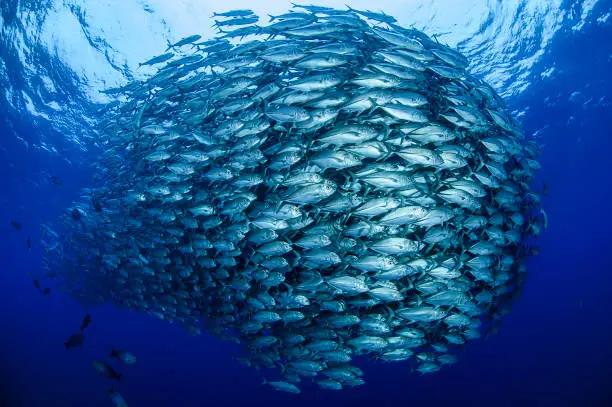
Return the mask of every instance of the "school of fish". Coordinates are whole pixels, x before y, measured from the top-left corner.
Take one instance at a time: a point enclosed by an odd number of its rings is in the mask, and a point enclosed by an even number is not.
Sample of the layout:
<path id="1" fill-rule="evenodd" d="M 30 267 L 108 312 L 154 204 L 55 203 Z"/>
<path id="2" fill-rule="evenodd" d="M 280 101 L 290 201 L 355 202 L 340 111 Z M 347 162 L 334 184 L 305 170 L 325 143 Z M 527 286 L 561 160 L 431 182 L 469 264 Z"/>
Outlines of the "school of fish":
<path id="1" fill-rule="evenodd" d="M 295 5 L 291 11 L 271 18 L 268 25 L 258 25 L 259 17 L 249 10 L 235 10 L 213 15 L 220 34 L 206 41 L 196 34 L 168 46 L 167 52 L 141 64 L 160 68 L 147 79 L 104 91 L 117 100 L 107 106 L 100 128 L 101 158 L 95 165 L 101 184 L 87 189 L 62 220 L 65 231 L 59 234 L 46 225 L 46 239 L 60 242 L 46 252 L 46 267 L 58 276 L 58 284 L 86 303 L 106 303 L 154 315 L 198 334 L 202 325 L 215 335 L 244 344 L 246 365 L 277 368 L 283 378 L 268 383 L 278 390 L 297 393 L 303 380 L 314 380 L 321 388 L 335 390 L 364 384 L 363 372 L 352 362 L 364 356 L 384 361 L 404 361 L 418 373 L 430 373 L 456 361 L 453 348 L 481 335 L 481 322 L 496 328 L 519 293 L 526 277 L 525 260 L 536 251 L 532 243 L 546 223 L 539 198 L 529 187 L 537 167 L 538 146 L 508 114 L 501 99 L 489 85 L 468 73 L 466 58 L 419 31 L 399 26 L 393 17 L 380 12 Z"/>

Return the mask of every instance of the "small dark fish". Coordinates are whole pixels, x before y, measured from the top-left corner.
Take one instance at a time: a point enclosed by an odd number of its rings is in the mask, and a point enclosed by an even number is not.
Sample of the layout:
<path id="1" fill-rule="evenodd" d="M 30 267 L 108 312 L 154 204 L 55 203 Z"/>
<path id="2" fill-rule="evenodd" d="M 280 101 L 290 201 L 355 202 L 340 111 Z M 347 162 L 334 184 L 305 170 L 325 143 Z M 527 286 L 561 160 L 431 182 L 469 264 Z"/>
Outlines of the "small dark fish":
<path id="1" fill-rule="evenodd" d="M 63 180 L 60 178 L 56 176 L 50 176 L 50 178 L 51 182 L 58 186 L 62 186 L 63 184 Z"/>
<path id="2" fill-rule="evenodd" d="M 107 363 L 103 361 L 95 361 L 92 363 L 95 370 L 101 375 L 107 378 L 119 381 L 122 375 L 116 371 Z"/>
<path id="3" fill-rule="evenodd" d="M 170 59 L 174 56 L 174 53 L 170 52 L 168 52 L 161 55 L 152 58 L 142 63 L 139 63 L 139 67 L 145 65 L 152 65 L 168 61 Z"/>
<path id="4" fill-rule="evenodd" d="M 11 225 L 17 230 L 22 230 L 23 227 L 22 224 L 16 221 L 11 220 Z"/>
<path id="5" fill-rule="evenodd" d="M 485 339 L 487 339 L 491 336 L 495 335 L 499 332 L 501 325 L 501 320 L 499 321 L 497 321 L 490 326 L 486 332 L 485 337 Z"/>
<path id="6" fill-rule="evenodd" d="M 543 183 L 543 195 L 546 196 L 548 195 L 548 187 L 546 183 Z"/>
<path id="7" fill-rule="evenodd" d="M 42 295 L 49 295 L 51 290 L 50 288 L 45 288 L 42 293 L 44 294 Z"/>
<path id="8" fill-rule="evenodd" d="M 73 219 L 77 221 L 81 219 L 81 214 L 79 210 L 75 208 L 75 209 L 72 210 L 71 215 Z"/>
<path id="9" fill-rule="evenodd" d="M 92 197 L 92 203 L 94 207 L 97 212 L 102 212 L 102 207 L 98 198 L 94 197 Z"/>
<path id="10" fill-rule="evenodd" d="M 79 334 L 74 334 L 69 338 L 67 342 L 64 343 L 66 351 L 70 348 L 82 346 L 84 339 L 84 335 L 81 333 L 77 333 Z"/>
<path id="11" fill-rule="evenodd" d="M 40 290 L 40 286 L 39 281 L 35 279 L 34 281 L 33 279 L 34 286 L 39 290 Z"/>
<path id="12" fill-rule="evenodd" d="M 31 241 L 29 236 L 27 239 L 27 248 L 30 249 L 31 249 Z"/>
<path id="13" fill-rule="evenodd" d="M 110 355 L 111 358 L 115 358 L 121 362 L 122 363 L 127 365 L 131 365 L 136 363 L 136 359 L 134 355 L 131 353 L 127 351 L 123 350 L 116 350 L 112 349 Z"/>
<path id="14" fill-rule="evenodd" d="M 120 394 L 115 390 L 114 386 L 113 385 L 109 391 L 110 397 L 113 403 L 116 407 L 127 407 L 127 403 L 126 402 Z"/>
<path id="15" fill-rule="evenodd" d="M 88 312 L 83 319 L 80 329 L 82 331 L 86 328 L 88 327 L 92 320 L 90 315 Z"/>

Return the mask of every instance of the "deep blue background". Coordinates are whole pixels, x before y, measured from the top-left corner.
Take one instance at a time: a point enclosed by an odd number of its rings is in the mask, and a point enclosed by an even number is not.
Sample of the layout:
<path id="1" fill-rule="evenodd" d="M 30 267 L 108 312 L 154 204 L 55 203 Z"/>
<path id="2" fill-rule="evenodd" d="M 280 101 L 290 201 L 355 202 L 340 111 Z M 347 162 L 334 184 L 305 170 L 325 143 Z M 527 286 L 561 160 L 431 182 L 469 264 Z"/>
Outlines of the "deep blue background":
<path id="1" fill-rule="evenodd" d="M 298 396 L 276 392 L 261 384 L 262 374 L 230 359 L 239 349 L 205 334 L 193 338 L 179 328 L 160 320 L 107 306 L 86 310 L 53 287 L 51 296 L 42 296 L 34 288 L 29 273 L 37 268 L 41 252 L 39 223 L 58 217 L 77 195 L 79 189 L 92 183 L 86 167 L 68 164 L 66 160 L 28 149 L 15 140 L 5 118 L 7 109 L 0 105 L 0 402 L 0 407 L 79 406 L 110 406 L 108 382 L 96 374 L 91 365 L 92 360 L 107 358 L 111 345 L 132 350 L 139 360 L 135 366 L 119 368 L 125 375 L 118 387 L 130 406 L 242 406 L 248 404 L 275 406 L 438 406 L 612 406 L 612 101 L 612 31 L 609 25 L 591 25 L 580 33 L 558 32 L 551 47 L 534 72 L 531 87 L 519 97 L 507 101 L 513 109 L 527 109 L 522 118 L 527 135 L 538 131 L 539 143 L 543 146 L 540 171 L 533 187 L 539 191 L 545 181 L 549 192 L 542 200 L 551 224 L 539 239 L 542 254 L 528 261 L 529 278 L 522 296 L 496 336 L 472 342 L 457 354 L 461 362 L 430 376 L 411 375 L 404 364 L 370 363 L 365 366 L 367 385 L 337 393 L 308 388 Z M 90 311 L 94 321 L 87 330 L 84 347 L 65 352 L 62 344 L 79 326 L 86 311 Z M 13 116 L 14 130 L 23 136 L 33 129 Z M 41 171 L 61 177 L 65 184 L 60 188 L 41 175 Z M 555 71 L 550 79 L 540 80 L 540 72 L 554 63 Z M 24 223 L 23 231 L 12 230 L 10 219 Z M 67 148 L 63 156 L 76 161 L 79 154 Z M 33 246 L 28 252 L 25 243 L 29 235 Z"/>

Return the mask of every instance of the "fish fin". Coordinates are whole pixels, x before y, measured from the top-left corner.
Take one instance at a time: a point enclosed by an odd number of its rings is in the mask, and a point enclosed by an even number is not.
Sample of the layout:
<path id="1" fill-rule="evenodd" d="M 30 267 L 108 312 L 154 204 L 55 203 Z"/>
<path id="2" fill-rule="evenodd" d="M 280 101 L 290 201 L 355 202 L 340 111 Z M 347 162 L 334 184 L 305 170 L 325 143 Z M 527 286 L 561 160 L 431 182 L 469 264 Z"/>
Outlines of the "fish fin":
<path id="1" fill-rule="evenodd" d="M 476 172 L 483 168 L 485 166 L 485 162 L 484 159 L 481 154 L 477 153 L 476 154 L 480 161 L 479 165 L 478 166 L 474 172 Z"/>
<path id="2" fill-rule="evenodd" d="M 352 214 L 352 212 L 351 214 L 350 212 L 346 214 L 341 222 L 339 222 L 343 225 L 347 225 L 346 224 L 350 218 Z"/>
<path id="3" fill-rule="evenodd" d="M 369 100 L 373 102 L 373 106 L 371 108 L 361 111 L 356 115 L 359 116 L 366 110 L 368 110 L 367 113 L 367 115 L 372 115 L 376 110 L 380 108 L 370 97 Z M 389 133 L 386 134 L 389 134 L 390 132 L 390 127 L 389 129 Z M 387 125 L 384 126 L 388 127 Z"/>
<path id="4" fill-rule="evenodd" d="M 419 306 L 420 307 L 423 303 L 423 301 L 420 295 L 416 294 L 415 295 L 415 296 L 417 300 L 417 306 Z"/>
<path id="5" fill-rule="evenodd" d="M 392 321 L 395 317 L 395 314 L 393 310 L 387 305 L 383 305 L 386 310 L 389 314 L 388 319 L 387 317 L 387 322 L 388 322 Z"/>
<path id="6" fill-rule="evenodd" d="M 368 184 L 366 184 L 364 188 L 364 192 L 363 196 L 364 198 L 368 196 L 372 189 L 372 186 Z"/>
<path id="7" fill-rule="evenodd" d="M 381 157 L 375 160 L 376 162 L 385 161 L 387 160 L 393 155 L 394 151 L 389 151 L 389 152 L 385 154 Z"/>

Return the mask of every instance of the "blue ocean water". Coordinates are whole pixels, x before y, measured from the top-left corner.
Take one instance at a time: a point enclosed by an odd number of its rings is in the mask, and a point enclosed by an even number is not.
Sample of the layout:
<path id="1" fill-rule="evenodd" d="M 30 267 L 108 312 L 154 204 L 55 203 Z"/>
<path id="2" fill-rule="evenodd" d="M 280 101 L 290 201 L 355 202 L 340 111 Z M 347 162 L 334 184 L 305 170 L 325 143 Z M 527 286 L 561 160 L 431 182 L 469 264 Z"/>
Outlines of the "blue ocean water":
<path id="1" fill-rule="evenodd" d="M 191 25 L 181 26 L 172 13 L 190 13 L 198 2 L 179 2 L 171 11 L 161 2 L 124 2 L 145 14 L 110 21 L 120 2 L 25 2 L 2 0 L 0 51 L 0 196 L 1 230 L 0 313 L 0 406 L 110 406 L 109 383 L 95 373 L 90 362 L 107 357 L 111 347 L 127 348 L 137 355 L 138 364 L 120 368 L 125 375 L 117 387 L 130 406 L 268 405 L 321 406 L 397 406 L 421 404 L 432 406 L 612 406 L 612 344 L 610 231 L 612 227 L 609 213 L 612 185 L 610 166 L 612 101 L 612 39 L 611 1 L 529 2 L 472 1 L 452 15 L 443 13 L 454 2 L 434 1 L 387 10 L 404 24 L 418 27 L 458 47 L 472 59 L 471 70 L 490 81 L 522 123 L 526 134 L 535 137 L 543 148 L 534 188 L 541 192 L 550 227 L 538 238 L 541 254 L 527 261 L 529 277 L 522 294 L 496 335 L 471 342 L 458 353 L 459 363 L 431 375 L 412 374 L 400 363 L 363 362 L 367 385 L 340 392 L 325 392 L 311 386 L 298 395 L 279 393 L 261 385 L 262 373 L 232 361 L 240 349 L 206 333 L 193 337 L 176 325 L 106 305 L 87 309 L 54 287 L 52 280 L 41 280 L 42 287 L 51 287 L 51 295 L 44 296 L 33 286 L 31 273 L 41 266 L 40 223 L 56 220 L 92 181 L 88 164 L 95 156 L 95 111 L 103 101 L 96 91 L 141 74 L 133 67 L 165 47 L 165 39 L 179 39 Z M 88 311 L 93 317 L 82 348 L 65 351 L 62 343 L 75 331 Z M 269 11 L 285 10 L 290 4 L 272 4 Z M 141 39 L 142 49 L 132 49 L 133 35 Z M 201 15 L 209 15 L 214 5 L 204 3 Z M 241 2 L 228 2 L 224 9 L 239 8 Z M 11 219 L 24 225 L 20 231 L 11 226 Z M 61 187 L 50 181 L 52 175 L 62 180 Z"/>

